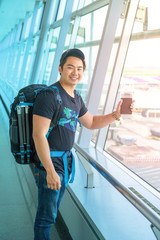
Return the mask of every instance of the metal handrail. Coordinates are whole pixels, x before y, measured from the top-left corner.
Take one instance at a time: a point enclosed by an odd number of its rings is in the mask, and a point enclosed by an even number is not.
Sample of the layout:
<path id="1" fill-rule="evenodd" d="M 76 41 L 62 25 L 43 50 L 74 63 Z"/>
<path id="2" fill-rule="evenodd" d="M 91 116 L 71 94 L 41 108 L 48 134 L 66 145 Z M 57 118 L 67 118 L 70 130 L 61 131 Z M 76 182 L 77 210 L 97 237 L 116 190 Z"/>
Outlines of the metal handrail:
<path id="1" fill-rule="evenodd" d="M 79 152 L 97 171 L 110 183 L 126 198 L 149 220 L 155 227 L 160 230 L 160 216 L 151 208 L 144 202 L 133 193 L 130 189 L 125 186 L 115 178 L 103 167 L 97 162 L 96 162 L 94 158 L 92 157 L 84 150 L 77 144 L 74 144 L 74 146 L 75 150 Z"/>

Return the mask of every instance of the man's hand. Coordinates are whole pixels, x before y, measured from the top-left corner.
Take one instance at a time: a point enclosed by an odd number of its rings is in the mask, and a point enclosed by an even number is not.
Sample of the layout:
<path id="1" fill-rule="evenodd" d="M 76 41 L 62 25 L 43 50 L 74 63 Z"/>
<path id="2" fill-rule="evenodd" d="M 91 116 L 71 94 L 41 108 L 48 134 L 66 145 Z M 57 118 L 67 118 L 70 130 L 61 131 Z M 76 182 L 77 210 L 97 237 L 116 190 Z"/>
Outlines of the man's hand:
<path id="1" fill-rule="evenodd" d="M 123 102 L 123 100 L 121 99 L 118 104 L 115 112 L 117 118 L 119 119 L 121 116 L 121 106 Z M 131 111 L 133 111 L 134 107 L 134 104 L 135 100 L 133 100 L 130 106 Z"/>
<path id="2" fill-rule="evenodd" d="M 55 170 L 48 172 L 47 173 L 47 182 L 48 188 L 56 190 L 59 190 L 61 186 L 61 181 L 59 176 Z"/>
<path id="3" fill-rule="evenodd" d="M 115 112 L 117 120 L 118 119 L 120 119 L 121 115 L 120 111 L 121 113 L 121 106 L 123 102 L 123 100 L 120 100 L 118 104 Z"/>
<path id="4" fill-rule="evenodd" d="M 134 109 L 134 104 L 135 100 L 132 100 L 132 104 L 130 106 L 131 111 L 135 110 Z"/>

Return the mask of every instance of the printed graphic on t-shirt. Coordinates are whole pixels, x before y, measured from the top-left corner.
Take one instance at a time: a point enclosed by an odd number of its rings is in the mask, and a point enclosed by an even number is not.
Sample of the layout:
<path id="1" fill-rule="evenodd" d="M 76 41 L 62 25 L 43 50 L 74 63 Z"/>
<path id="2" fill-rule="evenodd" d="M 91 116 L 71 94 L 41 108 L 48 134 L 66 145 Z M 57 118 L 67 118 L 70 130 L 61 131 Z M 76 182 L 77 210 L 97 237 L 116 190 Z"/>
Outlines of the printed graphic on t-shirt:
<path id="1" fill-rule="evenodd" d="M 62 116 L 59 121 L 59 125 L 63 126 L 68 129 L 74 132 L 76 131 L 77 122 L 78 118 L 78 114 L 73 110 L 70 109 L 66 107 L 65 106 L 62 114 Z"/>

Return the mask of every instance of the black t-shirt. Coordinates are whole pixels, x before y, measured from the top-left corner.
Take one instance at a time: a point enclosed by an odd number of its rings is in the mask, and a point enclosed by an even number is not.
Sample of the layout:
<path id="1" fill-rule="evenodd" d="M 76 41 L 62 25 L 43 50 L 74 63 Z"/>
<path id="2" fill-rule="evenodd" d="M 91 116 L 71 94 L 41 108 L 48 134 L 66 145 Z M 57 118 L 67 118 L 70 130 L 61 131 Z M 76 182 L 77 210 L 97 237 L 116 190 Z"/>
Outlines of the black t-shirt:
<path id="1" fill-rule="evenodd" d="M 56 87 L 59 89 L 59 93 L 62 101 L 63 110 L 62 115 L 60 119 L 60 124 L 53 128 L 49 135 L 48 140 L 51 152 L 52 151 L 70 151 L 73 146 L 74 142 L 75 134 L 77 123 L 77 121 L 75 121 L 75 117 L 80 117 L 84 115 L 87 111 L 87 109 L 80 95 L 75 90 L 75 98 L 71 97 L 64 89 L 59 82 L 56 82 L 56 83 L 52 85 Z M 34 114 L 48 118 L 52 120 L 53 117 L 57 108 L 57 102 L 55 101 L 55 97 L 53 92 L 49 90 L 46 90 L 42 92 L 37 96 L 34 104 L 33 113 Z M 56 157 L 52 159 L 54 166 L 57 172 L 65 173 L 64 172 L 63 162 L 61 158 L 56 158 Z M 68 158 L 68 167 L 69 173 L 71 170 L 71 158 Z M 74 119 L 70 122 L 68 120 L 70 119 Z"/>

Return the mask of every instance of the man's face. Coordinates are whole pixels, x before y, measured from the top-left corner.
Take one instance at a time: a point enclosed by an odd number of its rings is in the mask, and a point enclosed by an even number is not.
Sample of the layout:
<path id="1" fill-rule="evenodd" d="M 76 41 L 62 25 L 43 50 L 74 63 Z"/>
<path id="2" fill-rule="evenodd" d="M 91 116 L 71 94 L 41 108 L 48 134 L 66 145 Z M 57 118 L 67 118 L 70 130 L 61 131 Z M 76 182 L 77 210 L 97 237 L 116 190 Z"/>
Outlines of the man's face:
<path id="1" fill-rule="evenodd" d="M 61 75 L 61 81 L 66 84 L 72 86 L 78 85 L 76 84 L 79 83 L 83 76 L 83 63 L 81 59 L 74 57 L 71 56 L 67 58 L 66 62 L 63 67 L 63 71 L 59 65 L 59 71 Z"/>

